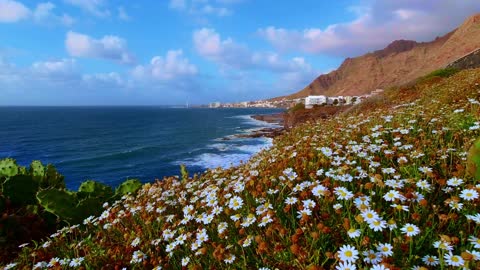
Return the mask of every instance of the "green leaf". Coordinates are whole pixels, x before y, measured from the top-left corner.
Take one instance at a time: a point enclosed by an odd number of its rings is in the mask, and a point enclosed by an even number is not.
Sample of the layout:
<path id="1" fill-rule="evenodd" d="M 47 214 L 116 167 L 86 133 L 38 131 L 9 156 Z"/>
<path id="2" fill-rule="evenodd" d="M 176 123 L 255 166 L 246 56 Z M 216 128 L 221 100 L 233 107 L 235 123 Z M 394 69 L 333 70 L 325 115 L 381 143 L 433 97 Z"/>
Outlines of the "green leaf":
<path id="1" fill-rule="evenodd" d="M 6 180 L 3 186 L 3 192 L 5 196 L 9 197 L 12 203 L 18 205 L 35 204 L 36 202 L 35 195 L 38 190 L 38 182 L 34 181 L 32 177 L 28 175 L 15 175 Z"/>

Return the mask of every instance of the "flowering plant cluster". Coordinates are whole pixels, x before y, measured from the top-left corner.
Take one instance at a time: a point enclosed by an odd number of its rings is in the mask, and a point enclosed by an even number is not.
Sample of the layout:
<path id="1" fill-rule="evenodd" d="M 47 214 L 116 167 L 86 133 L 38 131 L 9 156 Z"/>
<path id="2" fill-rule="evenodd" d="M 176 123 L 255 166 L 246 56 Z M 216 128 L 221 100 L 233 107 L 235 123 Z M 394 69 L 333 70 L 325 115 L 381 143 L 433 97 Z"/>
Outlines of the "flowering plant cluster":
<path id="1" fill-rule="evenodd" d="M 209 170 L 200 176 L 186 180 L 170 177 L 152 184 L 145 184 L 136 196 L 126 196 L 105 208 L 100 217 L 88 217 L 81 225 L 64 228 L 45 242 L 25 246 L 17 260 L 4 269 L 47 269 L 51 268 L 122 269 L 412 269 L 475 269 L 480 267 L 480 222 L 479 203 L 480 181 L 466 173 L 466 158 L 469 147 L 480 134 L 480 70 L 462 72 L 450 78 L 387 91 L 379 98 L 365 102 L 349 112 L 331 119 L 302 125 L 275 139 L 273 147 L 258 154 L 247 163 L 234 168 Z"/>

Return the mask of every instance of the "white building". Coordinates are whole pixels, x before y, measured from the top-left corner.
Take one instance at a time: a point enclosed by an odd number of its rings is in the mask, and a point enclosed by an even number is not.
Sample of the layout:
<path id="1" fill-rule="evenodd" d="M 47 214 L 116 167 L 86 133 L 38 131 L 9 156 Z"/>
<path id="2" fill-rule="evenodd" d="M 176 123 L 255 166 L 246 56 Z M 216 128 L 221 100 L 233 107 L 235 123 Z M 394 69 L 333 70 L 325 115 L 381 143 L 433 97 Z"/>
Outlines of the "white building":
<path id="1" fill-rule="evenodd" d="M 221 104 L 220 102 L 213 102 L 209 104 L 209 107 L 212 108 L 218 108 L 222 105 Z"/>
<path id="2" fill-rule="evenodd" d="M 305 107 L 306 109 L 310 109 L 313 108 L 314 105 L 321 105 L 327 103 L 327 97 L 322 95 L 318 95 L 320 96 L 309 96 L 305 98 Z"/>

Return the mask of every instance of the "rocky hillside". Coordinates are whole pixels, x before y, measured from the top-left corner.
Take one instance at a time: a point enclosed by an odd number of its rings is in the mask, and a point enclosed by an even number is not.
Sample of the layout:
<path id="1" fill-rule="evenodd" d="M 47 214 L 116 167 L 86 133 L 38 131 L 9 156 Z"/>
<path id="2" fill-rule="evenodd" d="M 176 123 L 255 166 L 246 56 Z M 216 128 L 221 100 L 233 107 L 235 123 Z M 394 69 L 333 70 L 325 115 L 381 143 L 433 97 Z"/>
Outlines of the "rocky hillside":
<path id="1" fill-rule="evenodd" d="M 333 96 L 338 95 L 359 95 L 368 93 L 373 90 L 403 84 L 445 66 L 468 53 L 480 47 L 480 13 L 467 19 L 460 27 L 449 33 L 430 42 L 420 43 L 409 40 L 398 40 L 393 42 L 384 49 L 358 57 L 345 59 L 339 68 L 327 74 L 321 75 L 305 88 L 286 98 L 295 98 L 321 94 Z"/>

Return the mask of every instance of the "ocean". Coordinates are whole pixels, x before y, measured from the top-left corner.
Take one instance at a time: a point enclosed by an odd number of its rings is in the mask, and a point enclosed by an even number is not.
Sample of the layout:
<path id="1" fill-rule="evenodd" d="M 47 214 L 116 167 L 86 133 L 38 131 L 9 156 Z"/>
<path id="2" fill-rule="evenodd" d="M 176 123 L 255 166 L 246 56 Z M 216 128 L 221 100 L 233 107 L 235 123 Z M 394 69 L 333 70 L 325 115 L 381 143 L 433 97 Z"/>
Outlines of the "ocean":
<path id="1" fill-rule="evenodd" d="M 92 179 L 115 187 L 127 178 L 137 178 L 144 182 L 150 182 L 168 176 L 180 174 L 180 164 L 185 164 L 191 174 L 203 172 L 208 168 L 228 167 L 247 160 L 262 149 L 270 146 L 273 140 L 266 138 L 237 138 L 235 134 L 245 134 L 264 127 L 272 127 L 276 125 L 251 119 L 250 115 L 276 113 L 281 109 L 221 109 L 146 107 L 0 107 L 0 158 L 10 157 L 16 159 L 19 165 L 28 166 L 32 160 L 41 160 L 43 164 L 53 163 L 59 172 L 65 176 L 68 189 L 77 189 L 81 182 Z"/>

